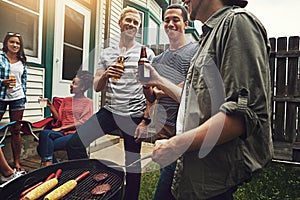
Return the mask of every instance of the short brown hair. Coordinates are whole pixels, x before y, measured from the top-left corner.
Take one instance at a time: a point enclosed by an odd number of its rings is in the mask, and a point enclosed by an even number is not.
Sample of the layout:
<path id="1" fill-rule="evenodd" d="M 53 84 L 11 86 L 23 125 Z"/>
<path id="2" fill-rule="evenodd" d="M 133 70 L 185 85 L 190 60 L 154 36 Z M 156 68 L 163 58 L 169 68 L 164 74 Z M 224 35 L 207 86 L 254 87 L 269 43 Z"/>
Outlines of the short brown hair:
<path id="1" fill-rule="evenodd" d="M 248 5 L 248 1 L 246 0 L 223 0 L 223 3 L 226 5 L 232 6 L 234 5 L 239 6 L 243 8 L 246 7 L 247 3 Z"/>
<path id="2" fill-rule="evenodd" d="M 180 9 L 182 12 L 183 21 L 185 22 L 188 21 L 188 13 L 185 7 L 179 4 L 170 4 L 172 5 L 168 6 L 166 10 L 171 9 Z"/>

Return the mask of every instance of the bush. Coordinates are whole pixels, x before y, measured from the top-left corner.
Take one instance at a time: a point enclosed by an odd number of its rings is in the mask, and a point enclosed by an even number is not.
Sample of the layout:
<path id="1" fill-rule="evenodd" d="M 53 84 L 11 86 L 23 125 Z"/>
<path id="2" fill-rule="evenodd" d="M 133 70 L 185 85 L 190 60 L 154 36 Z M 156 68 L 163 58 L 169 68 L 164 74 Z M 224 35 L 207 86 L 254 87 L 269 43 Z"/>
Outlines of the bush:
<path id="1" fill-rule="evenodd" d="M 260 200 L 270 199 L 275 200 L 292 199 L 296 199 L 300 200 L 300 166 L 287 164 L 277 163 L 273 162 L 267 167 L 261 171 L 255 174 L 250 182 L 243 185 L 235 192 L 234 197 L 237 200 L 247 200 L 251 199 Z M 152 164 L 146 168 L 147 172 L 142 174 L 141 185 L 139 200 L 148 200 L 153 199 L 153 197 L 159 176 L 160 173 L 158 165 Z"/>

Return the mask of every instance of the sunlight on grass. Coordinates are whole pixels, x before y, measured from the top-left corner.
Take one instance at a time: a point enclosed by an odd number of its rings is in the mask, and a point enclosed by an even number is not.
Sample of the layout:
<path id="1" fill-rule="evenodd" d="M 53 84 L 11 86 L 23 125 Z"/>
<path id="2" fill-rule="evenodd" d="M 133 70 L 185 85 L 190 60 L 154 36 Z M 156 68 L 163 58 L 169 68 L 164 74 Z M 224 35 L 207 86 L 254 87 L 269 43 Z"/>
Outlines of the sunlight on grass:
<path id="1" fill-rule="evenodd" d="M 159 165 L 152 162 L 147 166 L 146 167 L 146 172 L 142 174 L 141 181 L 140 192 L 139 196 L 139 200 L 149 200 L 153 199 L 154 193 L 156 188 L 160 173 L 159 169 Z"/>
<path id="2" fill-rule="evenodd" d="M 275 200 L 286 200 L 293 199 L 300 200 L 300 165 L 293 165 L 277 163 L 272 163 L 264 169 L 259 173 L 255 174 L 250 182 L 240 186 L 236 193 L 234 195 L 235 200 L 247 200 L 251 199 L 260 200 L 270 199 Z M 160 173 L 158 164 L 151 163 L 147 168 L 145 173 L 142 174 L 140 193 L 139 200 L 151 200 L 153 197 L 159 176 Z"/>

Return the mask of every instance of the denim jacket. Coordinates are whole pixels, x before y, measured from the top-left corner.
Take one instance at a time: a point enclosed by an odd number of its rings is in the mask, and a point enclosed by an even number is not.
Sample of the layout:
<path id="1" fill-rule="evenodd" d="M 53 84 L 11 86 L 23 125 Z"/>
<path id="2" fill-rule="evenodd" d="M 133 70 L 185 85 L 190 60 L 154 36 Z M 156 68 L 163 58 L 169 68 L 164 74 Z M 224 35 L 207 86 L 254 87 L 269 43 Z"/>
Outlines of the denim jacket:
<path id="1" fill-rule="evenodd" d="M 188 73 L 183 96 L 185 104 L 185 110 L 183 122 L 183 132 L 199 126 L 216 113 L 223 112 L 228 115 L 239 115 L 244 118 L 246 130 L 244 135 L 208 150 L 206 155 L 198 151 L 188 152 L 183 155 L 183 168 L 178 167 L 174 177 L 173 191 L 176 199 L 206 199 L 222 193 L 249 179 L 253 172 L 265 166 L 271 159 L 273 155 L 273 147 L 271 137 L 271 95 L 269 61 L 269 53 L 270 47 L 268 38 L 264 28 L 257 18 L 245 10 L 238 7 L 224 7 L 210 17 L 203 27 L 203 34 L 199 42 L 200 46 L 192 61 Z"/>

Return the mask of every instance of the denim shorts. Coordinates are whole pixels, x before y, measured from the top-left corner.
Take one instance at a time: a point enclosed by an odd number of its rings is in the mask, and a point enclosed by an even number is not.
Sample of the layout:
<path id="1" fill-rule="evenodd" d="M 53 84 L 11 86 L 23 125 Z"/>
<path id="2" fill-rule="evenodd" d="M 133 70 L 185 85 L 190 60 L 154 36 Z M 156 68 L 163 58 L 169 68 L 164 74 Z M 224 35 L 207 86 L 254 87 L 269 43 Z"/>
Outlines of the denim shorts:
<path id="1" fill-rule="evenodd" d="M 14 111 L 25 110 L 25 107 L 26 99 L 24 98 L 21 99 L 9 101 L 0 101 L 0 113 L 5 113 L 7 106 L 8 105 L 9 105 L 9 109 L 10 111 Z"/>

